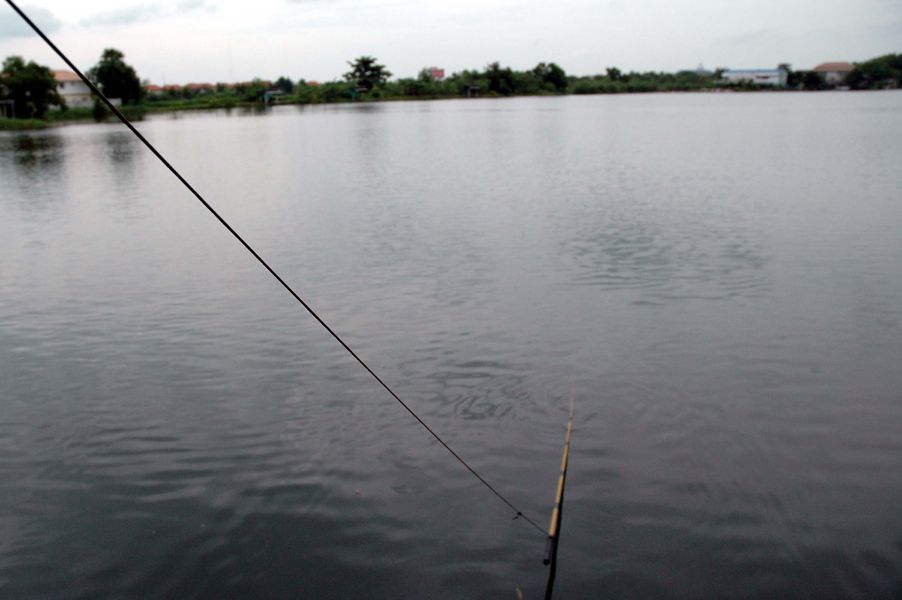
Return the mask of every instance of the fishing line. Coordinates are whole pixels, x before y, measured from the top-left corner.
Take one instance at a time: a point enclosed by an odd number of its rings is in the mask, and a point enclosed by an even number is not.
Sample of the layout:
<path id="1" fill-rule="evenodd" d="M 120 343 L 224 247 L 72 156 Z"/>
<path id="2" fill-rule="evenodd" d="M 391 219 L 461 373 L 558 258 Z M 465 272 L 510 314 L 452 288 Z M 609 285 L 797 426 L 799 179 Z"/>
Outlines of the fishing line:
<path id="1" fill-rule="evenodd" d="M 161 162 L 227 230 L 289 293 L 386 391 L 461 464 L 502 502 L 516 513 L 514 519 L 522 518 L 544 535 L 545 531 L 539 525 L 526 515 L 493 486 L 472 467 L 396 394 L 393 390 L 313 309 L 254 249 L 204 198 L 180 173 L 134 126 L 102 92 L 75 65 L 12 0 L 5 0 L 12 8 L 78 76 L 90 89 L 116 116 Z"/>

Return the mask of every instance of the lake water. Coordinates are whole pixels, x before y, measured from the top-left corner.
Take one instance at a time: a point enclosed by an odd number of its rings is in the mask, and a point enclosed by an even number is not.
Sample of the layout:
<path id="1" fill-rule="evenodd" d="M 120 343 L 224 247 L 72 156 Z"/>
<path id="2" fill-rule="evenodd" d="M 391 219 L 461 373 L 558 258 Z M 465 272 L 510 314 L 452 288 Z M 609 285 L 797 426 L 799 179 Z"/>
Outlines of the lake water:
<path id="1" fill-rule="evenodd" d="M 902 92 L 790 94 L 688 94 L 387 103 L 154 116 L 138 126 L 250 242 L 423 417 L 484 476 L 544 527 L 552 505 L 570 395 L 576 415 L 556 588 L 556 598 L 899 597 L 902 593 Z M 247 254 L 121 125 L 111 123 L 0 135 L 0 592 L 3 598 L 167 597 L 172 598 L 489 598 L 542 597 L 544 538 L 498 501 L 427 435 Z"/>

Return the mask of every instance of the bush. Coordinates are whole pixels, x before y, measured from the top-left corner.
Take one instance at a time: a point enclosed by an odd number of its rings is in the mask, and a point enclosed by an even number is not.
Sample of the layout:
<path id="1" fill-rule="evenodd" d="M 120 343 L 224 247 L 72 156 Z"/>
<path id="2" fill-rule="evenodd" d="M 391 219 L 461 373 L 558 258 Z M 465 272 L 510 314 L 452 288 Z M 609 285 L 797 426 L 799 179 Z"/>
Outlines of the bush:
<path id="1" fill-rule="evenodd" d="M 125 105 L 117 107 L 119 111 L 130 121 L 138 121 L 142 120 L 147 111 L 146 107 L 142 105 Z M 99 99 L 95 98 L 92 110 L 92 116 L 96 122 L 100 122 L 104 121 L 114 116 L 108 107 L 103 103 Z"/>
<path id="2" fill-rule="evenodd" d="M 48 122 L 40 119 L 25 119 L 5 118 L 0 120 L 0 130 L 11 131 L 19 131 L 41 129 L 47 127 Z"/>

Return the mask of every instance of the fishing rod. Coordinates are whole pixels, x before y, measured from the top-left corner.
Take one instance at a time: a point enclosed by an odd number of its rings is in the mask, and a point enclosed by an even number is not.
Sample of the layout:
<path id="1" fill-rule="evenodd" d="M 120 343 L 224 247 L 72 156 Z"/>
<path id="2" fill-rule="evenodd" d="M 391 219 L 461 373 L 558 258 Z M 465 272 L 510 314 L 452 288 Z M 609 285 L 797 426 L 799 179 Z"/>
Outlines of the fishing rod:
<path id="1" fill-rule="evenodd" d="M 340 345 L 434 438 L 473 476 L 505 505 L 515 512 L 514 520 L 521 518 L 541 533 L 546 533 L 542 528 L 485 479 L 427 424 L 337 333 L 276 271 L 213 207 L 161 153 L 143 135 L 105 95 L 31 19 L 13 0 L 5 0 L 8 4 L 81 80 L 102 103 L 106 106 L 203 206 Z M 573 416 L 573 400 L 571 395 L 570 407 L 562 466 L 550 525 L 548 529 L 544 565 L 551 565 L 546 588 L 546 600 L 550 599 L 556 572 L 557 549 L 559 537 Z"/>
<path id="2" fill-rule="evenodd" d="M 551 600 L 556 573 L 557 561 L 557 553 L 560 536 L 561 524 L 563 511 L 564 493 L 569 462 L 570 447 L 572 431 L 574 410 L 574 402 L 571 394 L 569 406 L 569 414 L 565 437 L 565 441 L 561 464 L 561 470 L 556 491 L 554 506 L 552 510 L 546 543 L 545 555 L 543 559 L 543 564 L 550 565 L 546 586 L 545 600 Z"/>

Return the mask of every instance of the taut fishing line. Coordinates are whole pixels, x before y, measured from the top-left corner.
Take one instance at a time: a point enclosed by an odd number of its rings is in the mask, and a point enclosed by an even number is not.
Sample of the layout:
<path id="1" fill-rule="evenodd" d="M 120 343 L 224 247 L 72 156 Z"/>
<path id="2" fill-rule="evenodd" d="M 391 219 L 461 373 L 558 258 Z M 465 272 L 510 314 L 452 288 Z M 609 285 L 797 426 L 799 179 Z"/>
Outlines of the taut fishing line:
<path id="1" fill-rule="evenodd" d="M 157 149 L 152 145 L 99 89 L 96 85 L 79 70 L 75 65 L 12 0 L 6 0 L 10 6 L 48 45 L 113 113 L 160 161 L 228 231 L 288 292 L 389 394 L 461 464 L 502 502 L 516 513 L 515 519 L 521 517 L 544 535 L 545 531 L 535 522 L 520 510 L 472 467 L 396 394 L 393 390 L 313 309 L 254 249 L 203 197 Z"/>

